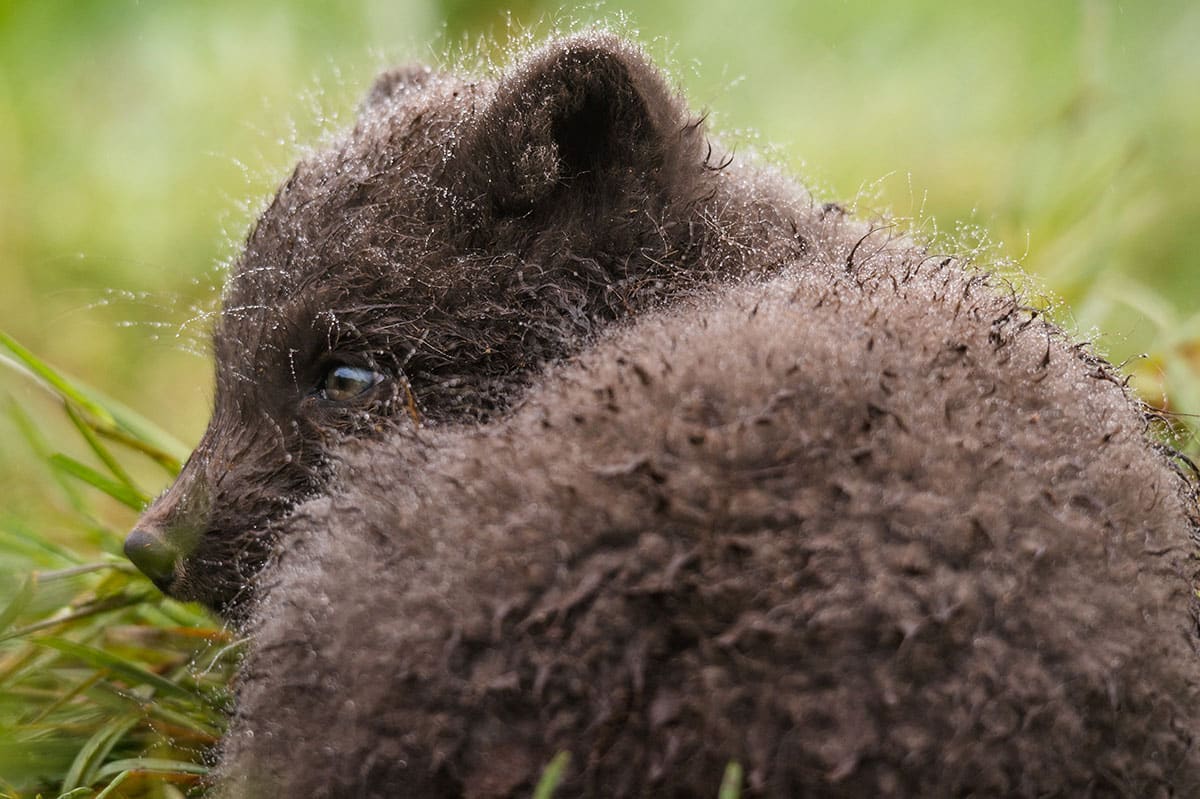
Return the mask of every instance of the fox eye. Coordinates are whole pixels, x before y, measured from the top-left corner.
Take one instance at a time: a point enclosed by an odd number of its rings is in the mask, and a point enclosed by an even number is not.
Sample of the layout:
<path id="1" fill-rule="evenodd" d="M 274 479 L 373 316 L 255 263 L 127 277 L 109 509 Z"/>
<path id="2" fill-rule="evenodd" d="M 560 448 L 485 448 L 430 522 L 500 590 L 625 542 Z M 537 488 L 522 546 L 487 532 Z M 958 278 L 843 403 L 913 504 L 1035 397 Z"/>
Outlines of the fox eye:
<path id="1" fill-rule="evenodd" d="M 368 368 L 345 365 L 340 365 L 332 368 L 327 372 L 318 389 L 318 394 L 324 399 L 334 401 L 345 401 L 353 399 L 361 395 L 384 379 L 384 375 Z"/>

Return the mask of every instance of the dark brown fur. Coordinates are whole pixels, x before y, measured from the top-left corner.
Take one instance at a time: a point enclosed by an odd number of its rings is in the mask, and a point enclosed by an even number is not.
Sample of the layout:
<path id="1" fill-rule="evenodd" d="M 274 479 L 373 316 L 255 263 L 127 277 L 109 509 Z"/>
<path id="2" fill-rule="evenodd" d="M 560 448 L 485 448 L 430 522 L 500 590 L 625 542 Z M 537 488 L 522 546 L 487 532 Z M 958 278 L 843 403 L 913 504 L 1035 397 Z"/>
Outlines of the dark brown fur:
<path id="1" fill-rule="evenodd" d="M 799 272 L 650 318 L 595 348 L 538 389 L 510 419 L 480 428 L 400 433 L 347 454 L 337 490 L 290 520 L 288 547 L 268 576 L 225 768 L 232 792 L 317 796 L 527 796 L 543 768 L 559 750 L 574 755 L 564 796 L 713 796 L 729 759 L 746 767 L 748 796 L 1195 796 L 1200 789 L 1196 726 L 1200 689 L 1189 573 L 1195 507 L 1190 487 L 1147 442 L 1144 418 L 1111 371 L 980 277 L 909 251 L 842 274 Z"/>
<path id="2" fill-rule="evenodd" d="M 1190 535 L 1197 529 L 1194 488 L 1148 440 L 1144 415 L 1111 369 L 988 278 L 813 202 L 802 189 L 771 171 L 727 163 L 638 50 L 603 33 L 550 42 L 493 81 L 404 69 L 381 78 L 356 128 L 335 146 L 302 162 L 261 218 L 229 283 L 216 342 L 218 388 L 213 423 L 178 481 L 141 523 L 180 555 L 163 588 L 248 619 L 254 639 L 221 769 L 227 796 L 524 796 L 557 751 L 574 755 L 563 796 L 713 796 L 728 760 L 744 764 L 749 796 L 1189 796 L 1198 794 L 1196 631 Z M 334 363 L 365 365 L 388 379 L 352 403 L 323 401 L 313 390 Z"/>
<path id="3" fill-rule="evenodd" d="M 212 422 L 175 485 L 144 514 L 139 526 L 179 556 L 159 586 L 176 597 L 199 600 L 230 615 L 250 596 L 249 585 L 271 546 L 267 526 L 325 485 L 329 446 L 344 436 L 377 435 L 392 420 L 418 417 L 423 425 L 484 421 L 506 408 L 543 366 L 587 343 L 603 325 L 715 281 L 768 271 L 821 250 L 811 239 L 824 233 L 821 210 L 770 173 L 718 169 L 699 120 L 690 115 L 639 51 L 607 34 L 590 34 L 552 43 L 493 81 L 410 69 L 387 73 L 372 91 L 357 126 L 332 148 L 302 160 L 259 220 L 229 280 L 215 337 L 216 393 Z M 332 363 L 370 366 L 390 378 L 354 403 L 322 403 L 312 393 Z"/>

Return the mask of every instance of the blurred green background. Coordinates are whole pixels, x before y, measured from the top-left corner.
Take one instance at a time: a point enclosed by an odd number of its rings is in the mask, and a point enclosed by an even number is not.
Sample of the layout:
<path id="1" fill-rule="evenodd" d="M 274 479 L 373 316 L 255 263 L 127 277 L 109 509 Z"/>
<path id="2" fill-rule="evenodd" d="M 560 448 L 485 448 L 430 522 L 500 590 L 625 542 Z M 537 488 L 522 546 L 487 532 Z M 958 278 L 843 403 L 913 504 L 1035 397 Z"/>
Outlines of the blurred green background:
<path id="1" fill-rule="evenodd" d="M 1200 7 L 1194 0 L 966 3 L 927 0 L 758 3 L 698 0 L 561 8 L 557 3 L 394 0 L 271 3 L 0 0 L 0 328 L 66 371 L 154 419 L 189 444 L 197 439 L 207 417 L 210 380 L 205 340 L 223 271 L 253 216 L 302 145 L 347 119 L 375 70 L 390 60 L 429 60 L 482 47 L 499 58 L 512 37 L 601 18 L 639 35 L 742 157 L 754 150 L 791 168 L 824 199 L 850 199 L 862 213 L 893 212 L 962 249 L 979 248 L 981 260 L 1016 260 L 1067 322 L 1118 363 L 1144 352 L 1151 356 L 1131 363 L 1137 388 L 1152 402 L 1200 413 Z M 0 514 L 54 527 L 55 488 L 9 420 L 0 418 Z M 2 370 L 0 392 L 36 410 L 43 401 L 36 388 Z M 160 487 L 167 478 L 148 466 L 143 478 Z M 46 434 L 53 438 L 61 418 L 45 413 Z"/>

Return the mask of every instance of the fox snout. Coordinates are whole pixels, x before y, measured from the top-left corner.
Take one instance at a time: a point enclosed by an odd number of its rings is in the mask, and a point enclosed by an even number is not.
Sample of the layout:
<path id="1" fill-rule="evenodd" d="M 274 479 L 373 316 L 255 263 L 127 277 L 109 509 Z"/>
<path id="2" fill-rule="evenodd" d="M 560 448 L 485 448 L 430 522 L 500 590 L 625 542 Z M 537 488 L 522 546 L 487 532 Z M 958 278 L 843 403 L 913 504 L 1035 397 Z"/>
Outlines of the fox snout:
<path id="1" fill-rule="evenodd" d="M 124 552 L 127 558 L 153 582 L 163 593 L 169 593 L 174 577 L 176 564 L 179 558 L 179 553 L 166 539 L 162 532 L 149 527 L 137 527 L 125 539 Z"/>
<path id="2" fill-rule="evenodd" d="M 286 443 L 267 433 L 276 426 L 226 428 L 218 424 L 211 426 L 171 486 L 146 509 L 124 542 L 124 554 L 164 593 L 179 600 L 200 602 L 228 619 L 236 615 L 236 605 L 243 604 L 252 596 L 252 580 L 267 558 L 273 545 L 272 525 L 319 486 L 319 471 L 291 452 Z M 297 443 L 294 450 L 322 456 L 317 446 L 304 447 Z"/>
<path id="3" fill-rule="evenodd" d="M 163 593 L 178 597 L 178 582 L 184 562 L 196 549 L 211 520 L 212 501 L 207 476 L 196 464 L 197 457 L 194 453 L 173 484 L 145 510 L 134 528 L 125 539 L 124 553 Z"/>

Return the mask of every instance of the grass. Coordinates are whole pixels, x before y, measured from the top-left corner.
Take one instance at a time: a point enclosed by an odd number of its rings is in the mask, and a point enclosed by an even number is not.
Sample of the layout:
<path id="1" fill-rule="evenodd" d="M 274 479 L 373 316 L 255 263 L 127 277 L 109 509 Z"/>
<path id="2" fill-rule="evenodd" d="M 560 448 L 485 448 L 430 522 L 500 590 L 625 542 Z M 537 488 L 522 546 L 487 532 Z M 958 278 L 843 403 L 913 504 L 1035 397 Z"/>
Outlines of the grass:
<path id="1" fill-rule="evenodd" d="M 140 3 L 130 0 L 0 2 L 0 326 L 0 606 L 0 796 L 175 797 L 193 790 L 204 771 L 203 753 L 220 734 L 229 698 L 225 686 L 241 644 L 202 610 L 163 599 L 120 555 L 121 541 L 141 506 L 170 480 L 206 421 L 210 380 L 203 342 L 223 272 L 254 212 L 302 144 L 345 121 L 381 60 L 425 59 L 485 34 L 499 44 L 544 18 L 595 16 L 592 10 L 560 13 L 556 1 L 514 0 L 510 27 L 497 4 L 459 0 L 350 0 L 340 4 Z M 986 264 L 1003 263 L 1067 325 L 1125 368 L 1139 394 L 1168 415 L 1173 444 L 1196 457 L 1200 387 L 1200 195 L 1186 176 L 1200 173 L 1200 106 L 1192 99 L 1200 78 L 1200 10 L 1187 0 L 1160 0 L 1131 11 L 1106 1 L 950 5 L 935 0 L 814 4 L 665 0 L 635 12 L 639 33 L 740 155 L 755 151 L 804 176 L 822 198 L 852 199 L 859 214 L 884 213 Z M 569 763 L 550 763 L 539 791 L 551 794 Z M 735 796 L 742 777 L 731 764 L 721 796 Z M 609 20 L 621 16 L 619 0 L 599 12 Z"/>
<path id="2" fill-rule="evenodd" d="M 0 332 L 0 363 L 41 386 L 56 401 L 100 466 L 93 467 L 56 451 L 41 436 L 40 425 L 13 401 L 7 409 L 32 450 L 44 459 L 68 509 L 61 521 L 84 546 L 56 545 L 44 531 L 10 516 L 0 517 L 0 545 L 5 573 L 22 577 L 0 608 L 0 795 L 83 797 L 126 795 L 174 797 L 208 773 L 203 757 L 222 732 L 230 700 L 226 687 L 240 643 L 201 610 L 167 600 L 123 558 L 110 553 L 118 548 L 125 530 L 100 520 L 94 510 L 95 499 L 102 496 L 136 511 L 144 505 L 147 495 L 130 476 L 124 460 L 145 458 L 169 474 L 176 472 L 185 449 L 151 423 L 46 364 L 7 335 Z"/>

